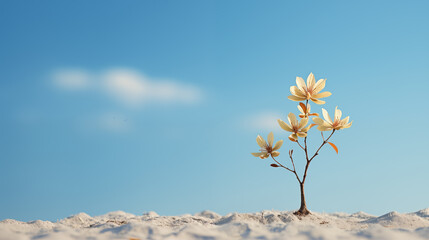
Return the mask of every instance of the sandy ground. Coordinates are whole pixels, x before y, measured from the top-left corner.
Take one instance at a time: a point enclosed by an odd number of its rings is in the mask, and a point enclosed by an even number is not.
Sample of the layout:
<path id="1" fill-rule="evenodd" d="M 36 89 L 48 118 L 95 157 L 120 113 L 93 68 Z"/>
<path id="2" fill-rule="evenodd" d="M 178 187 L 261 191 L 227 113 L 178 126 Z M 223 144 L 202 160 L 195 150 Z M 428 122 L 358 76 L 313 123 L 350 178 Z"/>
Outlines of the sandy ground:
<path id="1" fill-rule="evenodd" d="M 0 221 L 0 240 L 40 239 L 134 239 L 202 239 L 206 240 L 219 239 L 324 239 L 377 239 L 396 240 L 429 239 L 429 208 L 417 212 L 404 214 L 395 212 L 391 212 L 378 217 L 362 212 L 352 214 L 342 213 L 318 213 L 314 212 L 309 216 L 302 218 L 295 216 L 292 212 L 266 211 L 255 213 L 232 213 L 222 216 L 210 211 L 206 211 L 192 215 L 170 216 L 160 216 L 153 211 L 139 216 L 119 211 L 109 213 L 105 215 L 92 217 L 84 213 L 79 214 L 54 222 L 37 220 L 29 222 L 22 222 L 10 219 Z"/>

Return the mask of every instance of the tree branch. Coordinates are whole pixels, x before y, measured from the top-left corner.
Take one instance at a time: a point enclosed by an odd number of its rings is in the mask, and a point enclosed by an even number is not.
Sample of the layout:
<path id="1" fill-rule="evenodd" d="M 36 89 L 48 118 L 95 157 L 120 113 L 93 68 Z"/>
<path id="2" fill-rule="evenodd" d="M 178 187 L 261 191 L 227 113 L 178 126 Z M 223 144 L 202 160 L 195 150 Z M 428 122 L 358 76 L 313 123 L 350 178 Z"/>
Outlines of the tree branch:
<path id="1" fill-rule="evenodd" d="M 306 158 L 306 164 L 304 174 L 302 180 L 301 184 L 302 183 L 306 183 L 305 182 L 307 176 L 307 172 L 309 167 L 310 161 L 308 155 L 307 139 L 307 135 L 304 139 L 304 143 L 305 147 L 304 150 Z M 306 100 L 306 108 L 308 108 L 308 100 Z"/>
<path id="2" fill-rule="evenodd" d="M 289 152 L 289 156 L 291 160 L 294 170 L 293 172 L 295 175 L 299 183 L 302 183 L 296 171 L 292 155 L 293 154 L 293 150 L 290 150 Z"/>
<path id="3" fill-rule="evenodd" d="M 295 166 L 294 163 L 292 156 L 293 152 L 293 150 L 291 150 L 290 149 L 289 154 L 293 167 L 294 171 L 296 172 Z"/>
<path id="4" fill-rule="evenodd" d="M 296 141 L 297 143 L 301 148 L 302 149 L 305 151 L 304 147 L 300 144 L 298 140 Z"/>
<path id="5" fill-rule="evenodd" d="M 280 167 L 285 168 L 285 169 L 294 173 L 294 171 L 285 166 L 280 163 L 271 155 L 272 158 Z"/>
<path id="6" fill-rule="evenodd" d="M 327 143 L 329 142 L 327 141 L 331 138 L 335 131 L 335 129 L 334 129 L 327 139 L 323 141 L 323 142 L 320 147 L 319 147 L 315 153 L 310 159 L 309 161 L 311 162 L 314 158 L 315 157 L 319 154 L 318 153 L 323 146 Z M 322 136 L 323 138 L 323 135 Z"/>
<path id="7" fill-rule="evenodd" d="M 271 155 L 272 159 L 281 167 L 293 173 L 294 173 L 294 174 L 299 182 L 300 184 L 301 182 L 301 180 L 300 180 L 298 175 L 297 175 L 295 167 L 292 156 L 292 151 L 289 152 L 290 159 L 291 159 L 294 170 L 292 170 L 289 168 L 285 166 L 280 163 Z"/>
<path id="8" fill-rule="evenodd" d="M 307 172 L 310 164 L 310 161 L 308 157 L 308 153 L 307 142 L 306 143 L 307 137 L 305 137 L 304 139 L 305 147 L 305 151 L 304 149 L 305 153 L 307 162 L 305 168 L 304 174 L 302 180 L 303 178 L 302 183 L 306 182 L 305 181 L 307 176 Z"/>

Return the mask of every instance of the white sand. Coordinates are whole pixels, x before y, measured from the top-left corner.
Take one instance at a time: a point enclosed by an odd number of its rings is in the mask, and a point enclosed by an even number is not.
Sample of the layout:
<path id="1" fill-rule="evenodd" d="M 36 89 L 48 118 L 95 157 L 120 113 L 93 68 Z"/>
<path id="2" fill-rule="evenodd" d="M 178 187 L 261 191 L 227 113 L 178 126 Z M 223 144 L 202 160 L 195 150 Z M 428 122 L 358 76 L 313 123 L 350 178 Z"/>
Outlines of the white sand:
<path id="1" fill-rule="evenodd" d="M 300 218 L 292 214 L 292 212 L 266 211 L 255 213 L 233 213 L 222 216 L 210 211 L 206 211 L 192 215 L 172 216 L 160 216 L 153 211 L 139 216 L 119 211 L 109 213 L 105 215 L 92 217 L 84 213 L 78 214 L 56 222 L 43 221 L 39 220 L 28 222 L 24 222 L 8 219 L 0 221 L 0 240 L 40 239 L 137 239 L 202 239 L 206 240 L 217 239 L 342 239 L 384 239 L 389 240 L 404 239 L 408 240 L 417 239 L 429 239 L 429 208 L 417 212 L 404 214 L 393 212 L 378 217 L 362 212 L 351 214 L 341 213 L 323 214 L 314 212 L 309 216 Z"/>

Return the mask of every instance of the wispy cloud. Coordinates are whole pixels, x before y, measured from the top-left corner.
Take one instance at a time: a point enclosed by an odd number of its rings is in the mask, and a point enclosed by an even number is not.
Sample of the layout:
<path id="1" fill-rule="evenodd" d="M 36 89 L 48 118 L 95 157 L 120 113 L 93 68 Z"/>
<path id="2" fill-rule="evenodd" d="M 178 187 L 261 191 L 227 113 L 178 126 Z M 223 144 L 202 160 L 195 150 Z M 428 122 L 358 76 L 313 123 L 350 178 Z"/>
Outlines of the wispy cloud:
<path id="1" fill-rule="evenodd" d="M 53 72 L 52 79 L 55 86 L 62 89 L 71 90 L 81 90 L 86 89 L 98 91 L 128 106 L 140 106 L 148 104 L 191 104 L 201 102 L 203 95 L 202 90 L 195 86 L 179 82 L 175 80 L 169 80 L 150 77 L 138 71 L 130 69 L 117 69 L 109 69 L 100 73 L 94 73 L 80 69 L 61 69 Z"/>
<path id="2" fill-rule="evenodd" d="M 171 79 L 163 79 L 150 77 L 136 70 L 120 68 L 112 68 L 99 72 L 95 72 L 82 69 L 63 68 L 53 71 L 51 75 L 51 80 L 54 87 L 65 91 L 73 92 L 84 91 L 88 94 L 92 94 L 97 93 L 109 100 L 101 109 L 95 109 L 98 114 L 93 112 L 86 116 L 82 116 L 78 121 L 78 125 L 84 129 L 89 130 L 99 130 L 104 132 L 117 133 L 128 133 L 133 130 L 133 126 L 130 111 L 138 110 L 148 105 L 186 105 L 198 103 L 203 99 L 203 93 L 201 89 L 195 86 Z M 120 104 L 111 105 L 112 101 Z M 104 111 L 109 108 L 111 111 Z M 80 94 L 75 97 L 81 96 Z"/>
<path id="3" fill-rule="evenodd" d="M 53 84 L 57 87 L 62 89 L 71 90 L 81 90 L 86 89 L 90 87 L 92 81 L 91 77 L 86 71 L 78 69 L 61 69 L 53 72 L 52 77 Z"/>
<path id="4" fill-rule="evenodd" d="M 242 120 L 244 123 L 245 128 L 252 131 L 256 131 L 258 133 L 271 132 L 281 132 L 282 130 L 279 126 L 277 122 L 277 120 L 282 118 L 282 114 L 274 112 L 259 112 L 261 113 L 254 114 L 246 117 L 246 118 Z"/>
<path id="5" fill-rule="evenodd" d="M 106 92 L 120 101 L 129 105 L 137 105 L 156 102 L 159 103 L 183 103 L 187 104 L 199 102 L 201 100 L 202 96 L 201 90 L 193 86 L 181 83 L 171 80 L 161 80 L 150 78 L 140 73 L 131 70 L 115 69 L 104 74 L 102 78 Z"/>

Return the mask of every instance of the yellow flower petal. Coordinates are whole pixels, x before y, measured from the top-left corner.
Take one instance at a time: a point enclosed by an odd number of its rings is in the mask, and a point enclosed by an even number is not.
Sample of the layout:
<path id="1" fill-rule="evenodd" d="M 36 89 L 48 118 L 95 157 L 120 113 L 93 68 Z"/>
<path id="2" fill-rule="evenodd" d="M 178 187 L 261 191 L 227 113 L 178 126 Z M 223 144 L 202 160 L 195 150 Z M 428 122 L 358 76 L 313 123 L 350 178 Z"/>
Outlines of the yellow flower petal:
<path id="1" fill-rule="evenodd" d="M 299 105 L 301 108 L 303 113 L 307 113 L 308 111 L 308 110 L 305 104 L 301 102 L 300 101 Z"/>
<path id="2" fill-rule="evenodd" d="M 265 159 L 269 157 L 271 155 L 267 153 L 265 153 L 265 154 L 260 156 L 261 159 Z"/>
<path id="3" fill-rule="evenodd" d="M 340 111 L 337 106 L 335 109 L 335 113 L 334 117 L 335 121 L 338 120 L 340 120 L 342 115 L 341 109 Z"/>
<path id="4" fill-rule="evenodd" d="M 261 148 L 265 148 L 267 145 L 264 139 L 259 135 L 258 135 L 256 139 L 257 143 Z"/>
<path id="5" fill-rule="evenodd" d="M 325 104 L 325 101 L 319 100 L 315 98 L 311 97 L 313 98 L 309 98 L 312 99 L 310 100 L 317 104 L 322 105 L 320 104 Z"/>
<path id="6" fill-rule="evenodd" d="M 307 133 L 299 132 L 298 131 L 297 136 L 298 136 L 303 138 L 307 136 Z"/>
<path id="7" fill-rule="evenodd" d="M 298 126 L 298 129 L 300 129 L 306 126 L 308 122 L 308 118 L 302 118 Z"/>
<path id="8" fill-rule="evenodd" d="M 309 89 L 313 89 L 313 88 L 315 84 L 315 78 L 313 74 L 314 73 L 310 73 L 307 79 L 307 88 Z"/>
<path id="9" fill-rule="evenodd" d="M 330 124 L 333 124 L 333 122 L 328 113 L 323 107 L 322 109 L 322 113 L 325 120 L 326 121 Z"/>
<path id="10" fill-rule="evenodd" d="M 288 96 L 288 99 L 294 101 L 302 101 L 307 99 L 304 97 L 299 97 L 292 95 Z"/>
<path id="11" fill-rule="evenodd" d="M 297 141 L 298 139 L 298 138 L 297 134 L 294 133 L 292 134 L 288 137 L 291 141 Z"/>
<path id="12" fill-rule="evenodd" d="M 329 131 L 333 129 L 330 127 L 324 127 L 326 126 L 319 125 L 317 129 L 320 131 Z"/>
<path id="13" fill-rule="evenodd" d="M 300 103 L 297 107 L 299 111 L 303 114 L 305 114 L 305 110 L 303 108 L 301 104 L 303 104 L 305 108 L 305 105 L 304 104 L 300 102 Z"/>
<path id="14" fill-rule="evenodd" d="M 328 97 L 332 95 L 333 94 L 327 91 L 325 92 L 319 93 L 311 96 L 316 99 Z"/>
<path id="15" fill-rule="evenodd" d="M 268 143 L 268 144 L 271 148 L 273 146 L 274 138 L 274 137 L 272 132 L 271 131 L 268 135 L 267 139 Z"/>
<path id="16" fill-rule="evenodd" d="M 304 93 L 305 93 L 305 89 L 307 89 L 307 88 L 304 81 L 301 77 L 296 77 L 296 83 L 298 88 Z"/>
<path id="17" fill-rule="evenodd" d="M 313 92 L 313 94 L 317 94 L 318 93 L 325 87 L 326 79 L 321 79 L 319 80 L 318 80 L 314 87 Z"/>
<path id="18" fill-rule="evenodd" d="M 289 132 L 293 132 L 293 129 L 290 127 L 292 126 L 290 126 L 282 120 L 280 119 L 277 120 L 279 124 L 282 129 Z"/>
<path id="19" fill-rule="evenodd" d="M 305 98 L 306 96 L 299 88 L 295 86 L 291 86 L 290 89 L 291 94 L 298 97 L 302 97 Z"/>
<path id="20" fill-rule="evenodd" d="M 317 125 L 315 124 L 311 124 L 309 125 L 305 128 L 301 129 L 301 132 L 308 132 L 312 126 L 310 125 Z"/>
<path id="21" fill-rule="evenodd" d="M 292 127 L 293 128 L 298 125 L 298 122 L 295 115 L 294 114 L 290 112 L 288 115 L 288 120 Z"/>
<path id="22" fill-rule="evenodd" d="M 282 144 L 283 144 L 283 140 L 279 140 L 279 142 L 278 140 L 272 150 L 275 151 L 281 148 Z"/>
<path id="23" fill-rule="evenodd" d="M 319 117 L 314 117 L 316 118 L 312 118 L 313 122 L 314 122 L 318 125 L 322 125 L 324 122 L 324 120 L 323 119 Z"/>
<path id="24" fill-rule="evenodd" d="M 347 124 L 349 120 L 349 116 L 345 118 L 340 121 L 340 125 L 346 125 Z"/>
<path id="25" fill-rule="evenodd" d="M 251 153 L 253 156 L 258 157 L 259 157 L 265 154 L 266 153 L 259 152 L 257 153 Z"/>
<path id="26" fill-rule="evenodd" d="M 316 124 L 312 124 L 308 125 L 305 129 L 304 127 L 301 131 L 303 132 L 307 132 L 313 127 L 318 125 Z"/>
<path id="27" fill-rule="evenodd" d="M 332 129 L 333 124 L 329 124 L 328 122 L 324 121 L 325 122 L 321 125 L 318 126 L 328 127 L 331 127 Z"/>
<path id="28" fill-rule="evenodd" d="M 280 155 L 280 153 L 276 151 L 272 151 L 274 152 L 271 152 L 272 157 L 276 157 Z"/>
<path id="29" fill-rule="evenodd" d="M 343 126 L 342 128 L 350 128 L 352 125 L 353 121 Z"/>

